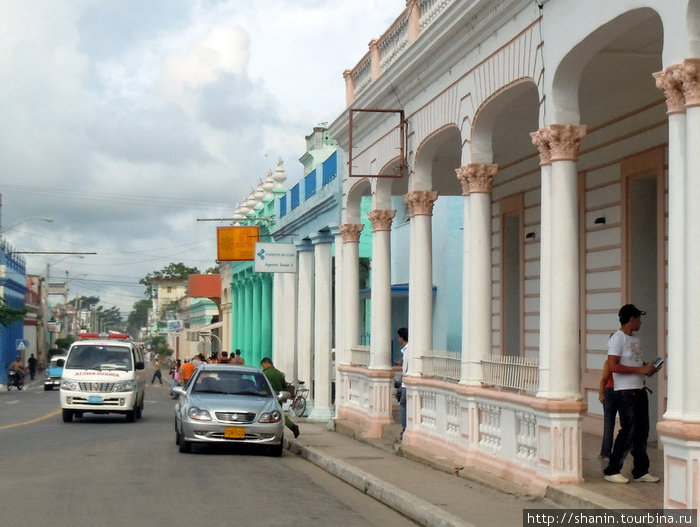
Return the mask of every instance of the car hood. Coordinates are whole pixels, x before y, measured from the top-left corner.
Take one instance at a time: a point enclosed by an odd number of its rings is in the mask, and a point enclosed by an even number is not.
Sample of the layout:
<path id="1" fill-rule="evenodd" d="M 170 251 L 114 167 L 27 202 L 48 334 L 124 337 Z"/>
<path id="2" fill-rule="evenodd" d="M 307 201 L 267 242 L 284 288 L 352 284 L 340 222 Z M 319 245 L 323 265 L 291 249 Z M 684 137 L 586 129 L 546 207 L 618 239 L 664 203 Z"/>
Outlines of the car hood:
<path id="1" fill-rule="evenodd" d="M 247 395 L 237 396 L 217 394 L 195 394 L 188 397 L 188 405 L 200 407 L 214 412 L 221 411 L 251 412 L 256 413 L 281 409 L 275 398 Z"/>

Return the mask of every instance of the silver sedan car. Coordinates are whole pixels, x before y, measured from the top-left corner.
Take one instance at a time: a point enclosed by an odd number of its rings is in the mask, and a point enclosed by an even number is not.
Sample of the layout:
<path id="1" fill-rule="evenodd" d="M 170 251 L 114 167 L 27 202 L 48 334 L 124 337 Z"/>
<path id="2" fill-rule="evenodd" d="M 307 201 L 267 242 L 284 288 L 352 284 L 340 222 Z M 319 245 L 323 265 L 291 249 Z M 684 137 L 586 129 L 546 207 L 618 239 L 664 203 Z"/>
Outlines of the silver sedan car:
<path id="1" fill-rule="evenodd" d="M 175 409 L 175 420 L 176 442 L 181 453 L 190 452 L 193 443 L 208 444 L 255 444 L 267 447 L 271 455 L 280 456 L 283 450 L 284 418 L 280 404 L 290 397 L 288 392 L 274 393 L 266 377 L 257 368 L 220 364 L 207 364 L 198 368 L 184 387 L 174 387 L 173 392 L 179 397 Z"/>

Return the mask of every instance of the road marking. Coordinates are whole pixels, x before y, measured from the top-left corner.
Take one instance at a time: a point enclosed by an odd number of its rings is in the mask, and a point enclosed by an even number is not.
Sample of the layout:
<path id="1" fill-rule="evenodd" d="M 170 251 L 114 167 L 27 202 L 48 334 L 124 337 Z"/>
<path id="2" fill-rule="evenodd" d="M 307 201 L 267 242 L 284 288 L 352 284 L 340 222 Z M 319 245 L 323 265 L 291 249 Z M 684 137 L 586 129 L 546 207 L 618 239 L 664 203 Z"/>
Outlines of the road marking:
<path id="1" fill-rule="evenodd" d="M 0 430 L 7 429 L 15 427 L 22 426 L 34 423 L 59 415 L 63 410 L 59 409 L 44 416 L 23 422 L 6 425 L 0 426 Z"/>

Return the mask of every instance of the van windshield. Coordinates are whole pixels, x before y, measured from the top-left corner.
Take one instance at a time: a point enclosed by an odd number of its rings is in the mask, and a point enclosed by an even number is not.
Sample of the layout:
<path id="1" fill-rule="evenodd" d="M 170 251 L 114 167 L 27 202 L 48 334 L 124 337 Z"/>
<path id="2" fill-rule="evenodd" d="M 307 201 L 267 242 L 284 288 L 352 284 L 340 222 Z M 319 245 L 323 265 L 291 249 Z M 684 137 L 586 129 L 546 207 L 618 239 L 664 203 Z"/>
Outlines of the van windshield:
<path id="1" fill-rule="evenodd" d="M 127 371 L 131 371 L 133 366 L 131 348 L 123 346 L 113 346 L 87 345 L 77 345 L 72 348 L 65 367 L 69 369 L 115 370 Z"/>

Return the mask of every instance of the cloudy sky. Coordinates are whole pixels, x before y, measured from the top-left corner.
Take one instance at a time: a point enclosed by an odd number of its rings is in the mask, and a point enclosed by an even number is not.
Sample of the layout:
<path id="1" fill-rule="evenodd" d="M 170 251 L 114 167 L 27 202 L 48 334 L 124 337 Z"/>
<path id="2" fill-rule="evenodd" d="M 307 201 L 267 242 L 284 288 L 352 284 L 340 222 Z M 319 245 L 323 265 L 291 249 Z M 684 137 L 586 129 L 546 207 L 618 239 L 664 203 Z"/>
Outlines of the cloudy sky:
<path id="1" fill-rule="evenodd" d="M 232 216 L 234 208 L 282 157 L 291 185 L 303 175 L 298 159 L 304 153 L 304 138 L 318 122 L 333 122 L 345 109 L 344 69 L 352 68 L 368 50 L 368 41 L 381 35 L 405 7 L 405 0 L 39 0 L 0 0 L 0 215 L 5 237 L 17 251 L 98 252 L 92 256 L 26 255 L 28 273 L 45 275 L 48 262 L 52 281 L 68 279 L 70 295 L 97 295 L 107 307 L 117 305 L 125 316 L 145 292 L 138 279 L 175 261 L 206 270 L 216 260 L 215 223 L 195 221 L 199 218 Z M 52 223 L 41 221 L 33 217 L 51 217 Z"/>

